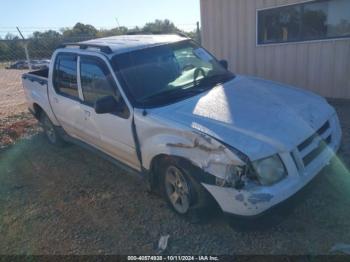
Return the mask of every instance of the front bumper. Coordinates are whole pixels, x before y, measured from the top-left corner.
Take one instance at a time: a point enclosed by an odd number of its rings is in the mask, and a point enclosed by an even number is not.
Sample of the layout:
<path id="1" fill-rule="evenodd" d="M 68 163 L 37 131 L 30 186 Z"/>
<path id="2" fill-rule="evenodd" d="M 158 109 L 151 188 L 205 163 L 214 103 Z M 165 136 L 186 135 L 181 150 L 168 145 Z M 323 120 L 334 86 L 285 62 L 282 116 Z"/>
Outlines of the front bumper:
<path id="1" fill-rule="evenodd" d="M 215 199 L 225 214 L 226 213 L 239 216 L 250 217 L 258 216 L 285 201 L 294 195 L 303 188 L 320 173 L 323 168 L 328 165 L 340 147 L 341 135 L 341 131 L 338 118 L 335 115 L 330 121 L 332 124 L 333 141 L 312 162 L 301 170 L 296 163 L 290 152 L 279 154 L 282 160 L 286 166 L 288 171 L 288 177 L 282 181 L 272 186 L 259 186 L 255 184 L 247 184 L 244 189 L 240 190 L 232 188 L 226 188 L 213 185 L 202 184 Z"/>

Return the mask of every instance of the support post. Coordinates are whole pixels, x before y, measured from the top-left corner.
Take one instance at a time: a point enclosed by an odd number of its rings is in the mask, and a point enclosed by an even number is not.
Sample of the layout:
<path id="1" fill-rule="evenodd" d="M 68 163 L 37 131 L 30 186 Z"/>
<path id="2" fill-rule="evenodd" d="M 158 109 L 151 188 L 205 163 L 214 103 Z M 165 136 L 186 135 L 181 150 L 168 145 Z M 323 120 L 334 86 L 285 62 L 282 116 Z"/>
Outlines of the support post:
<path id="1" fill-rule="evenodd" d="M 25 39 L 19 28 L 20 27 L 16 27 L 19 33 L 23 40 L 25 53 L 27 62 L 28 64 L 29 69 L 32 70 L 32 66 L 30 60 L 28 49 L 28 44 Z"/>
<path id="2" fill-rule="evenodd" d="M 197 39 L 198 43 L 202 44 L 201 43 L 201 36 L 200 25 L 198 21 L 197 24 L 197 29 L 196 34 L 197 32 Z"/>

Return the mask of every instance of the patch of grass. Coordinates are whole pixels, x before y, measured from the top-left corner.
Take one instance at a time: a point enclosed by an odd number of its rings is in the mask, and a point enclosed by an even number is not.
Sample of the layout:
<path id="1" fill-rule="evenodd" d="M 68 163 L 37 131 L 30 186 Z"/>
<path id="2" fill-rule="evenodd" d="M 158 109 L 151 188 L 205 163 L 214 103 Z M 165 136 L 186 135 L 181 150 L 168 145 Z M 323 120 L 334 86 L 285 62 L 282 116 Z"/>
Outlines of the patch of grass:
<path id="1" fill-rule="evenodd" d="M 8 67 L 8 63 L 2 62 L 4 63 L 0 63 L 0 69 L 5 69 L 6 67 L 7 65 Z"/>

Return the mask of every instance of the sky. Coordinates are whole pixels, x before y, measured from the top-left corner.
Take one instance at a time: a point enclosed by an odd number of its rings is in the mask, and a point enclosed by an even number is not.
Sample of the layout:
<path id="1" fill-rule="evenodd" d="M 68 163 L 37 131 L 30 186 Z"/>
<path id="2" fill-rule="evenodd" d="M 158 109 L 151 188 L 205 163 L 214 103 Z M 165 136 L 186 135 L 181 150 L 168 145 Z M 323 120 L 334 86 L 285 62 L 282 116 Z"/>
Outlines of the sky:
<path id="1" fill-rule="evenodd" d="M 63 27 L 71 27 L 78 22 L 91 24 L 97 28 L 111 28 L 119 25 L 129 27 L 142 26 L 147 22 L 153 21 L 156 19 L 168 19 L 175 23 L 179 28 L 188 31 L 194 29 L 197 21 L 200 21 L 200 13 L 199 0 L 61 0 L 57 1 L 43 0 L 1 0 L 0 32 L 0 36 L 4 36 L 8 31 L 16 35 L 16 25 L 27 35 L 36 30 L 41 31 L 49 29 L 53 29 L 58 30 Z"/>

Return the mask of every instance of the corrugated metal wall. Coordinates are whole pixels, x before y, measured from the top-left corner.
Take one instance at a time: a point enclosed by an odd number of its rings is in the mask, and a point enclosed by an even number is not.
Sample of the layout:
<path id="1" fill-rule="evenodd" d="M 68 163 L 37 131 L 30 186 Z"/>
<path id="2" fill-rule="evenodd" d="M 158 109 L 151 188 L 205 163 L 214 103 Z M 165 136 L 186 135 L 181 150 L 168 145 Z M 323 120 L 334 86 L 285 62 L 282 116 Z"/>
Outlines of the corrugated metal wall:
<path id="1" fill-rule="evenodd" d="M 326 97 L 350 99 L 350 39 L 340 40 L 333 40 L 299 43 L 281 44 L 261 46 L 256 46 L 256 10 L 259 9 L 301 2 L 306 0 L 201 0 L 202 40 L 204 46 L 219 58 L 228 60 L 232 71 L 241 74 L 253 75 L 309 89 Z"/>

